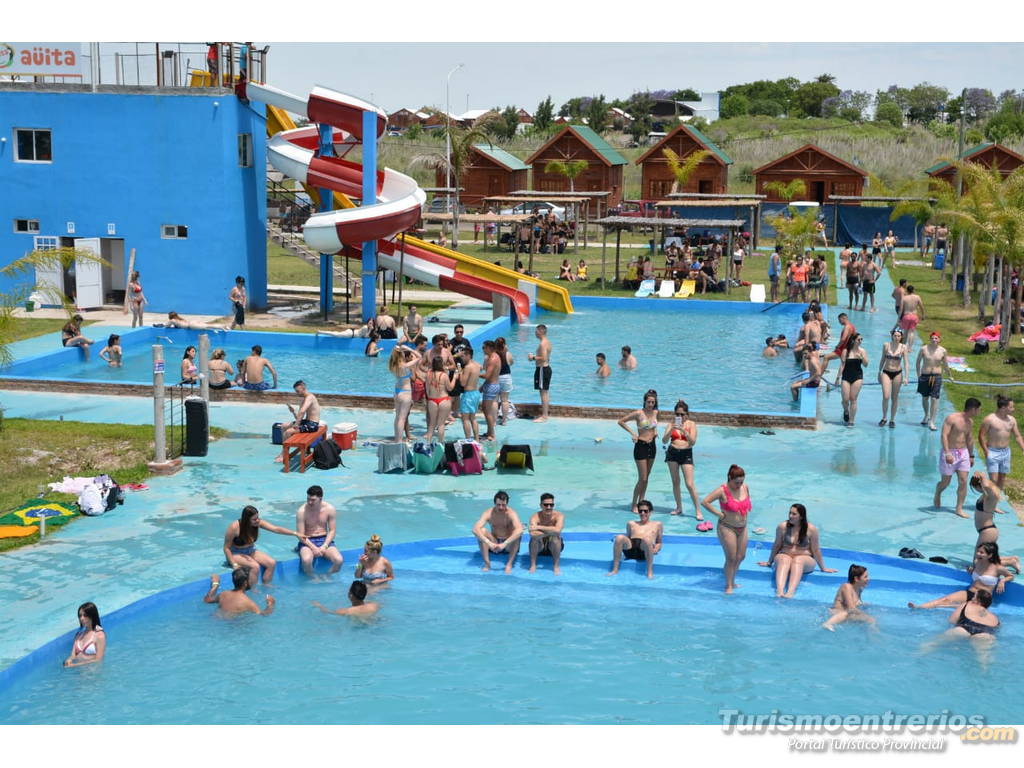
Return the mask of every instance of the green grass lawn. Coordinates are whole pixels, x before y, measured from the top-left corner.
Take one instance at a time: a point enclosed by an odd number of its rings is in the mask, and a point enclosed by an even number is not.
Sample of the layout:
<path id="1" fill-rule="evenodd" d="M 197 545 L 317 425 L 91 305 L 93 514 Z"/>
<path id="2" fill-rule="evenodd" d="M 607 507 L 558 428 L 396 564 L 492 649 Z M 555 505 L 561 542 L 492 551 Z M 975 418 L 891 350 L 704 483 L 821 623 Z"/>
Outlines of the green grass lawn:
<path id="1" fill-rule="evenodd" d="M 971 382 L 1020 383 L 1024 380 L 1024 350 L 1020 335 L 1012 335 L 1007 349 L 999 353 L 993 344 L 988 354 L 972 355 L 974 345 L 967 337 L 985 326 L 977 321 L 977 303 L 963 308 L 959 295 L 949 290 L 948 279 L 943 280 L 941 272 L 927 267 L 899 266 L 890 271 L 894 282 L 905 277 L 923 299 L 925 319 L 918 328 L 918 339 L 915 344 L 926 342 L 931 330 L 938 330 L 942 335 L 942 344 L 951 356 L 962 356 L 975 373 L 952 373 L 958 383 L 945 385 L 946 392 L 956 407 L 961 408 L 968 397 L 976 397 L 982 402 L 982 410 L 976 425 L 988 414 L 995 410 L 995 394 L 1004 394 L 1016 398 L 1021 404 L 1017 411 L 1024 412 L 1024 388 L 1014 387 L 1002 390 L 998 387 L 972 386 Z M 1011 475 L 1007 482 L 1007 491 L 1013 501 L 1024 501 L 1024 458 L 1016 445 L 1011 443 L 1013 458 Z M 983 465 L 976 464 L 975 468 L 984 469 Z"/>
<path id="2" fill-rule="evenodd" d="M 59 421 L 40 421 L 16 418 L 0 420 L 0 514 L 5 514 L 27 501 L 45 495 L 46 499 L 74 503 L 78 497 L 48 492 L 47 483 L 60 481 L 64 476 L 90 476 L 107 473 L 120 484 L 143 482 L 149 474 L 146 464 L 153 456 L 153 426 Z M 0 539 L 0 551 L 12 549 L 39 540 L 37 535 L 15 539 Z M 211 427 L 211 437 L 226 434 L 225 430 Z M 60 535 L 61 528 L 53 527 L 48 530 L 48 535 Z M 144 495 L 132 497 L 134 503 L 144 503 Z"/>
<path id="3" fill-rule="evenodd" d="M 320 286 L 319 270 L 315 267 L 276 244 L 268 239 L 267 244 L 268 266 L 268 284 L 283 285 Z"/>

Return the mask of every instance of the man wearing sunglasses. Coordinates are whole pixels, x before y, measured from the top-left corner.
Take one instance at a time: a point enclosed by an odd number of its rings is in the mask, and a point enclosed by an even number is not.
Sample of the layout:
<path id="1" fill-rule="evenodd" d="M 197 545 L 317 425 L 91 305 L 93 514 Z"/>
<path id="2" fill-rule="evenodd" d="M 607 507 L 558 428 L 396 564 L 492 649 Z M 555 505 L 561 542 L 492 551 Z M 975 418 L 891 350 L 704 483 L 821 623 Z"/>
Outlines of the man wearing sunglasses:
<path id="1" fill-rule="evenodd" d="M 529 548 L 530 558 L 530 565 L 529 572 L 533 574 L 536 570 L 537 559 L 539 555 L 552 557 L 553 571 L 555 575 L 560 575 L 560 554 L 565 545 L 561 535 L 564 524 L 564 515 L 555 509 L 553 494 L 545 493 L 541 495 L 541 509 L 532 515 L 529 522 L 528 529 L 530 536 Z"/>

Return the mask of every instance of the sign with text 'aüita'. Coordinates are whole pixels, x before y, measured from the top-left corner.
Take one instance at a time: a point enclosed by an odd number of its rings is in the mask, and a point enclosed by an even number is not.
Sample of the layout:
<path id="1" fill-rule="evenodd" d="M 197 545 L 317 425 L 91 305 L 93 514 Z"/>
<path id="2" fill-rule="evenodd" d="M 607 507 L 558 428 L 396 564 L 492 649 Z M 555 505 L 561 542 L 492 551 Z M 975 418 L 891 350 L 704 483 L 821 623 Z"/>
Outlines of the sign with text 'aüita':
<path id="1" fill-rule="evenodd" d="M 81 43 L 48 43 L 44 42 L 14 43 L 0 42 L 0 76 L 58 76 L 82 78 Z"/>

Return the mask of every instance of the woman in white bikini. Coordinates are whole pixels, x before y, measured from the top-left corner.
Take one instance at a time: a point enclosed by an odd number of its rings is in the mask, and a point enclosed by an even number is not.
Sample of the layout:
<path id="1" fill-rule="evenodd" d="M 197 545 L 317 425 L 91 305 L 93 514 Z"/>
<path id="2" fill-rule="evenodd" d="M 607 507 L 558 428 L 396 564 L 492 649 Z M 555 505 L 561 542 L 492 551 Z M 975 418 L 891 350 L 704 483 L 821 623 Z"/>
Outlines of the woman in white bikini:
<path id="1" fill-rule="evenodd" d="M 105 633 L 101 625 L 97 607 L 91 602 L 86 602 L 78 607 L 78 618 L 81 626 L 74 638 L 70 655 L 63 663 L 64 667 L 78 666 L 95 663 L 101 661 L 105 655 L 106 640 Z"/>
<path id="2" fill-rule="evenodd" d="M 1015 578 L 1010 570 L 1001 563 L 998 546 L 996 542 L 987 542 L 976 546 L 973 564 L 969 569 L 973 577 L 971 585 L 966 589 L 957 591 L 919 605 L 908 601 L 908 607 L 925 609 L 960 605 L 971 601 L 979 589 L 986 590 L 996 594 L 1002 594 L 1005 590 L 1005 583 Z"/>

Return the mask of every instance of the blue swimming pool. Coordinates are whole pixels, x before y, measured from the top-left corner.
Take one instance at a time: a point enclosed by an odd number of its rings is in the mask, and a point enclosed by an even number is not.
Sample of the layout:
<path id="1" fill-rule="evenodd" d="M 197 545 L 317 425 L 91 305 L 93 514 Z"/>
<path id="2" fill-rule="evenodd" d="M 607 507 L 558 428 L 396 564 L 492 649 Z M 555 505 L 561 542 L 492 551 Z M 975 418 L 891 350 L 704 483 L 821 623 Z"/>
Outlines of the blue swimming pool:
<path id="1" fill-rule="evenodd" d="M 573 315 L 539 311 L 529 323 L 514 325 L 504 318 L 475 327 L 468 334 L 481 361 L 480 343 L 504 335 L 513 354 L 514 401 L 537 402 L 533 381 L 534 366 L 526 356 L 536 348 L 535 324 L 545 322 L 553 345 L 551 399 L 554 404 L 634 408 L 648 387 L 661 393 L 663 409 L 670 409 L 677 398 L 684 398 L 693 410 L 738 413 L 798 413 L 785 385 L 796 370 L 789 355 L 768 361 L 760 355 L 765 336 L 783 333 L 793 339 L 799 328 L 800 306 L 782 305 L 765 312 L 767 305 L 732 302 L 581 298 Z M 387 369 L 387 352 L 375 359 L 362 356 L 366 341 L 297 334 L 237 332 L 210 332 L 211 350 L 222 347 L 233 367 L 258 343 L 279 374 L 279 389 L 289 389 L 295 380 L 302 378 L 315 392 L 390 396 L 394 379 Z M 3 376 L 109 383 L 149 384 L 152 380 L 151 344 L 163 343 L 169 380 L 176 379 L 185 347 L 198 344 L 198 331 L 147 328 L 123 333 L 124 367 L 112 369 L 96 357 L 97 347 L 90 362 L 84 362 L 79 351 L 62 349 L 18 361 L 3 372 Z M 439 314 L 439 321 L 426 326 L 427 335 L 450 330 L 454 321 L 479 310 L 457 306 Z M 640 366 L 628 372 L 617 367 L 622 345 L 631 346 Z M 613 374 L 605 380 L 595 377 L 595 352 L 605 352 Z"/>
<path id="2" fill-rule="evenodd" d="M 818 573 L 809 577 L 793 602 L 772 599 L 768 571 L 754 566 L 741 576 L 744 594 L 727 600 L 720 595 L 720 551 L 713 540 L 672 537 L 659 561 L 653 583 L 629 562 L 615 579 L 606 577 L 610 534 L 569 534 L 560 578 L 554 577 L 543 562 L 537 575 L 481 573 L 475 546 L 465 539 L 408 543 L 391 549 L 397 576 L 393 587 L 379 593 L 380 618 L 365 624 L 319 613 L 310 601 L 341 607 L 348 578 L 312 583 L 294 574 L 293 562 L 273 590 L 279 604 L 274 616 L 220 620 L 200 600 L 205 584 L 188 585 L 108 622 L 110 649 L 102 668 L 61 670 L 67 638 L 0 682 L 0 723 L 452 723 L 717 723 L 721 707 L 749 712 L 836 713 L 917 712 L 978 711 L 996 723 L 1019 720 L 1013 677 L 1004 673 L 1024 649 L 1024 633 L 1012 622 L 1024 615 L 1019 587 L 997 607 L 1006 623 L 986 670 L 965 641 L 923 656 L 917 649 L 944 629 L 946 611 L 910 612 L 904 606 L 906 598 L 945 593 L 961 580 L 948 569 L 855 553 L 826 551 L 830 563 L 844 572 L 852 559 L 867 563 L 874 581 L 864 596 L 882 631 L 876 634 L 851 624 L 830 635 L 818 627 L 841 576 Z M 914 679 L 914 686 L 893 685 L 893 681 Z"/>

